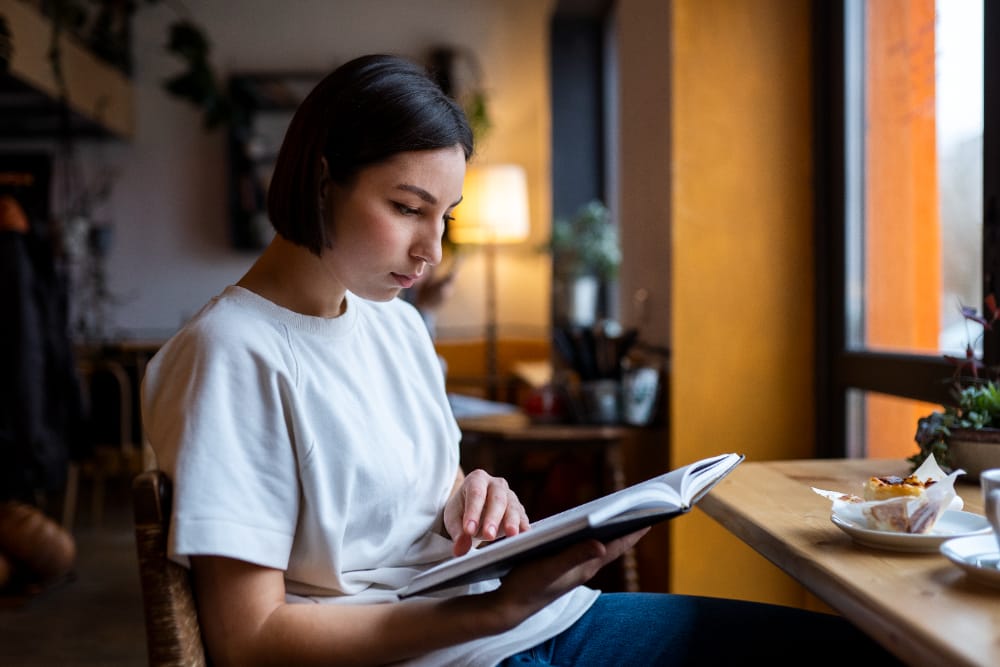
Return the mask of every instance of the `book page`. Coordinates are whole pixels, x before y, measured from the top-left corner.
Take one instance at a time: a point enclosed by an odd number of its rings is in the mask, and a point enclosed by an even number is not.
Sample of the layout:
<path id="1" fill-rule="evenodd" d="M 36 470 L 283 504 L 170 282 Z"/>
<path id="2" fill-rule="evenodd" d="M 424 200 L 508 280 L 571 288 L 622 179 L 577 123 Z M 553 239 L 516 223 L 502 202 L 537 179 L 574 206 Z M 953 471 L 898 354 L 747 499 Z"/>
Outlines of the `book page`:
<path id="1" fill-rule="evenodd" d="M 548 524 L 578 518 L 589 517 L 591 525 L 595 525 L 630 509 L 648 509 L 652 508 L 671 509 L 681 509 L 683 504 L 676 490 L 665 479 L 667 475 L 662 475 L 621 490 L 617 491 L 562 512 L 532 523 L 532 529 L 543 528 Z"/>
<path id="2" fill-rule="evenodd" d="M 678 470 L 682 475 L 677 487 L 679 494 L 684 500 L 685 506 L 690 507 L 697 503 L 715 484 L 738 464 L 744 460 L 745 456 L 740 454 L 730 453 L 696 462 Z"/>
<path id="3" fill-rule="evenodd" d="M 628 509 L 643 509 L 655 507 L 671 507 L 679 509 L 688 509 L 719 479 L 744 458 L 740 454 L 724 454 L 695 462 L 586 503 L 555 516 L 564 516 L 573 513 L 590 516 L 595 525 Z"/>

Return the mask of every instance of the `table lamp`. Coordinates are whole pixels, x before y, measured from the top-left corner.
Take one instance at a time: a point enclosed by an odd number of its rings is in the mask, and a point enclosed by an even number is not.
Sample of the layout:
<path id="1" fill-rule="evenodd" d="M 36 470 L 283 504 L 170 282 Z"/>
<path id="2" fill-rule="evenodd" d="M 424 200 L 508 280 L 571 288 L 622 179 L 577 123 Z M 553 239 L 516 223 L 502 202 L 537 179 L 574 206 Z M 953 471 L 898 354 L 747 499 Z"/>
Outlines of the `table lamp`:
<path id="1" fill-rule="evenodd" d="M 496 245 L 522 242 L 528 237 L 530 229 L 529 222 L 526 173 L 521 166 L 510 164 L 469 166 L 463 188 L 463 200 L 454 212 L 454 219 L 449 225 L 449 236 L 457 244 L 481 245 L 484 251 L 486 282 L 486 313 L 485 336 L 487 385 L 489 398 L 495 400 L 497 396 L 497 323 L 496 300 Z"/>

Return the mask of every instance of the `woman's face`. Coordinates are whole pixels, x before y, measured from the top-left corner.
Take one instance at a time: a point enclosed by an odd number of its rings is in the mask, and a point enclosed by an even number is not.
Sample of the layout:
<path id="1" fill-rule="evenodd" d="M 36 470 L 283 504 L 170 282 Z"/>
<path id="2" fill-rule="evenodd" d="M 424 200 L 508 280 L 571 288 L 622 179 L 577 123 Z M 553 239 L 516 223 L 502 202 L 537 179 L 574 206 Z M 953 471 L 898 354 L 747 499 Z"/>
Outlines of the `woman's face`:
<path id="1" fill-rule="evenodd" d="M 401 153 L 384 162 L 362 169 L 351 184 L 345 185 L 331 183 L 326 186 L 326 224 L 330 225 L 332 245 L 322 253 L 322 261 L 345 289 L 369 300 L 386 301 L 395 297 L 402 289 L 410 287 L 428 267 L 440 261 L 445 220 L 460 201 L 466 165 L 464 152 L 458 144 L 449 148 Z"/>

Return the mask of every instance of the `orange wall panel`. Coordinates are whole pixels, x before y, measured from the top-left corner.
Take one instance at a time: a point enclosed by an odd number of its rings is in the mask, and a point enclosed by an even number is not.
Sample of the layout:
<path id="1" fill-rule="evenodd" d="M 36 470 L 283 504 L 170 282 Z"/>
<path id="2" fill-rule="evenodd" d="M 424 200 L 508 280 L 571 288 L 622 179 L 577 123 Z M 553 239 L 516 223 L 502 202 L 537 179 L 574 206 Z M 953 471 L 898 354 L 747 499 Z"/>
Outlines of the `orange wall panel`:
<path id="1" fill-rule="evenodd" d="M 941 286 L 940 231 L 937 173 L 935 100 L 935 0 L 883 0 L 867 3 L 866 69 L 868 76 L 866 90 L 865 183 L 865 343 L 867 347 L 937 352 Z M 890 402 L 871 397 L 866 402 L 866 439 L 870 455 L 878 457 L 907 457 L 917 450 L 912 438 L 922 407 Z"/>

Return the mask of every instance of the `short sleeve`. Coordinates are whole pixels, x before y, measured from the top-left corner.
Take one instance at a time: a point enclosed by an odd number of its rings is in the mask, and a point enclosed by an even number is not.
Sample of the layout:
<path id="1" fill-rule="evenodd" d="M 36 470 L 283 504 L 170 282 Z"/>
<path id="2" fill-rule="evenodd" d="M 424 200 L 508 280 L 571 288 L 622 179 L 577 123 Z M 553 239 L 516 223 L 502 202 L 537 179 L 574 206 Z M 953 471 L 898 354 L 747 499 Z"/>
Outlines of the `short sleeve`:
<path id="1" fill-rule="evenodd" d="M 211 325 L 189 327 L 167 344 L 150 363 L 143 384 L 143 420 L 160 467 L 174 480 L 174 504 L 168 549 L 171 557 L 185 565 L 189 555 L 215 555 L 231 557 L 278 569 L 286 569 L 298 514 L 299 495 L 294 435 L 285 417 L 282 397 L 292 394 L 295 366 L 279 330 L 264 330 L 257 323 L 252 337 L 231 324 L 222 331 Z"/>

